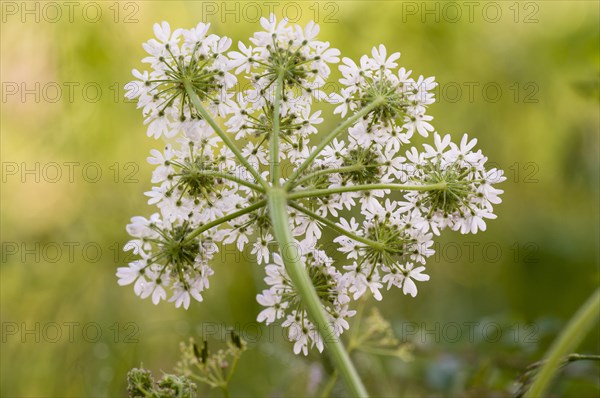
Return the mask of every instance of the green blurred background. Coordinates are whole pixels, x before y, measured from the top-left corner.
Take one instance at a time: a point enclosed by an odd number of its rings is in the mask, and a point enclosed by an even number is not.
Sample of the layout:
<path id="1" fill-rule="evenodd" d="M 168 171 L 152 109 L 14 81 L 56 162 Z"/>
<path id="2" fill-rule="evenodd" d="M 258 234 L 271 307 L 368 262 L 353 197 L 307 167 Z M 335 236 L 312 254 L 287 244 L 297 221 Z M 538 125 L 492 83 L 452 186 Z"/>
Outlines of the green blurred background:
<path id="1" fill-rule="evenodd" d="M 488 223 L 488 231 L 472 237 L 446 232 L 438 242 L 438 255 L 427 264 L 432 281 L 419 285 L 419 295 L 413 299 L 391 290 L 377 306 L 392 324 L 398 337 L 414 346 L 412 361 L 358 354 L 354 359 L 373 396 L 509 396 L 512 384 L 527 365 L 538 360 L 575 310 L 599 284 L 599 3 L 595 1 L 422 2 L 375 1 L 315 2 L 180 2 L 170 1 L 45 3 L 3 1 L 1 26 L 2 134 L 1 397 L 40 397 L 125 396 L 127 370 L 141 364 L 158 374 L 172 369 L 179 355 L 178 341 L 235 326 L 250 343 L 232 383 L 233 396 L 312 396 L 326 383 L 331 368 L 318 356 L 294 357 L 279 328 L 258 327 L 254 321 L 259 309 L 254 297 L 263 287 L 263 273 L 251 259 L 232 255 L 218 264 L 204 302 L 184 311 L 166 303 L 157 306 L 136 297 L 130 287 L 118 287 L 114 270 L 128 261 L 120 249 L 127 239 L 124 227 L 131 216 L 151 214 L 143 193 L 150 188 L 151 167 L 145 162 L 149 150 L 163 145 L 147 137 L 140 112 L 122 97 L 132 68 L 141 68 L 142 42 L 152 36 L 152 23 L 167 19 L 173 27 L 191 27 L 201 20 L 213 22 L 212 32 L 243 41 L 259 27 L 255 13 L 268 14 L 269 7 L 303 23 L 315 18 L 322 26 L 321 36 L 354 60 L 381 42 L 391 51 L 402 51 L 401 64 L 419 74 L 434 75 L 440 84 L 437 103 L 430 108 L 436 129 L 457 139 L 465 132 L 479 139 L 478 147 L 507 173 L 502 204 L 497 207 L 498 219 Z M 579 397 L 600 395 L 600 368 L 595 363 L 570 364 L 552 387 L 553 396 Z M 600 335 L 597 327 L 577 351 L 600 354 Z M 325 118 L 324 131 L 339 121 L 338 116 Z M 201 388 L 202 395 L 220 396 L 220 392 Z M 211 345 L 223 345 L 214 333 Z M 343 394 L 343 386 L 336 385 L 334 394 Z"/>

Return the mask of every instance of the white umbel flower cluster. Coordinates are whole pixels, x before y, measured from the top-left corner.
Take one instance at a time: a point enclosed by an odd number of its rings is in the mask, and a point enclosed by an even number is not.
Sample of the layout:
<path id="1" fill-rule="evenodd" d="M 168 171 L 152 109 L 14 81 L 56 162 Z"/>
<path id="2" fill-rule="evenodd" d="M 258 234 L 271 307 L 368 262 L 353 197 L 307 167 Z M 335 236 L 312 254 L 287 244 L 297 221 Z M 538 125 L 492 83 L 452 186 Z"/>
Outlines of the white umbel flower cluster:
<path id="1" fill-rule="evenodd" d="M 445 181 L 447 188 L 442 191 L 411 191 L 404 194 L 404 201 L 400 203 L 400 210 L 408 212 L 417 210 L 425 219 L 418 225 L 439 235 L 441 229 L 448 227 L 463 234 L 476 233 L 480 230 L 485 231 L 486 227 L 485 219 L 496 219 L 492 206 L 501 202 L 499 195 L 504 192 L 493 185 L 507 180 L 502 171 L 495 168 L 485 169 L 487 158 L 480 151 L 472 152 L 477 142 L 476 138 L 469 141 L 468 135 L 464 135 L 459 145 L 452 142 L 450 135 L 441 136 L 435 132 L 434 139 L 434 146 L 424 145 L 424 152 L 419 152 L 413 147 L 407 154 L 409 168 L 413 171 L 410 175 L 409 181 L 433 184 Z"/>
<path id="2" fill-rule="evenodd" d="M 322 90 L 331 72 L 329 64 L 339 62 L 340 51 L 330 47 L 330 43 L 315 40 L 320 28 L 312 21 L 304 28 L 287 26 L 286 19 L 278 22 L 272 17 L 269 21 L 263 18 L 261 22 L 265 31 L 257 32 L 250 40 L 253 45 L 247 46 L 243 43 L 239 43 L 239 51 L 233 51 L 229 54 L 236 73 L 246 72 L 251 87 L 238 94 L 236 103 L 232 107 L 232 115 L 226 123 L 230 132 L 235 133 L 236 140 L 253 138 L 245 146 L 242 152 L 253 165 L 269 165 L 268 146 L 269 133 L 273 130 L 273 110 L 277 88 L 275 84 L 279 74 L 282 74 L 282 81 L 279 128 L 281 157 L 295 163 L 304 160 L 308 153 L 309 136 L 318 132 L 316 126 L 323 121 L 320 111 L 310 112 L 313 100 L 331 100 Z"/>
<path id="3" fill-rule="evenodd" d="M 416 81 L 409 76 L 413 73 L 401 67 L 395 72 L 400 53 L 392 53 L 388 58 L 385 46 L 381 45 L 372 49 L 372 57 L 363 54 L 358 65 L 350 58 L 343 58 L 343 63 L 340 67 L 343 77 L 339 82 L 345 86 L 339 94 L 335 94 L 336 101 L 340 103 L 333 113 L 340 113 L 343 118 L 349 110 L 354 111 L 358 110 L 381 97 L 385 97 L 386 101 L 374 109 L 365 120 L 355 126 L 354 133 L 363 145 L 375 141 L 382 143 L 391 140 L 397 151 L 397 142 L 407 143 L 415 131 L 426 137 L 428 133 L 433 130 L 433 126 L 428 123 L 433 117 L 425 114 L 426 108 L 435 101 L 432 91 L 437 85 L 432 77 L 425 78 L 421 75 Z"/>
<path id="4" fill-rule="evenodd" d="M 287 328 L 289 340 L 294 342 L 294 350 L 296 354 L 302 352 L 307 356 L 309 344 L 316 346 L 319 351 L 324 350 L 323 342 L 318 330 L 308 318 L 300 298 L 286 270 L 280 255 L 273 254 L 273 264 L 266 265 L 266 273 L 265 282 L 271 287 L 257 296 L 257 301 L 266 308 L 258 316 L 258 322 L 264 322 L 268 325 L 283 319 L 282 326 Z M 333 260 L 321 250 L 315 250 L 305 247 L 299 252 L 307 254 L 302 256 L 302 260 L 325 309 L 336 336 L 340 335 L 343 331 L 349 328 L 349 324 L 346 319 L 354 315 L 356 311 L 350 309 L 349 304 L 351 300 L 348 293 L 348 284 L 341 273 L 333 264 Z"/>
<path id="5" fill-rule="evenodd" d="M 310 347 L 323 350 L 323 340 L 287 270 L 286 249 L 275 238 L 274 219 L 270 209 L 273 192 L 284 193 L 290 235 L 336 336 L 348 328 L 354 301 L 368 294 L 381 301 L 385 289 L 398 288 L 413 298 L 418 293 L 417 282 L 428 281 L 424 264 L 433 253 L 433 238 L 445 228 L 470 234 L 486 229 L 485 219 L 494 219 L 493 205 L 500 203 L 501 191 L 494 186 L 505 179 L 501 170 L 485 168 L 486 159 L 466 135 L 458 145 L 435 133 L 433 146 L 406 148 L 415 132 L 426 137 L 434 130 L 427 109 L 434 102 L 432 77 L 411 77 L 412 72 L 398 66 L 399 53 L 388 54 L 384 45 L 373 48 L 370 56 L 365 55 L 357 62 L 342 57 L 339 92 L 324 93 L 333 64 L 340 62 L 340 51 L 316 39 L 320 27 L 312 22 L 303 28 L 272 17 L 260 20 L 264 30 L 254 34 L 249 44 L 240 42 L 236 51 L 228 51 L 232 40 L 209 33 L 209 25 L 201 23 L 193 29 L 172 31 L 166 22 L 155 25 L 156 38 L 143 45 L 149 56 L 142 60 L 151 65 L 151 72 L 132 71 L 136 80 L 129 84 L 128 98 L 137 99 L 148 126 L 148 135 L 166 140 L 162 151 L 153 150 L 147 162 L 155 166 L 148 202 L 159 210 L 148 219 L 135 216 L 127 229 L 133 239 L 125 246 L 140 258 L 117 270 L 120 285 L 133 284 L 135 293 L 156 303 L 167 300 L 188 309 L 192 298 L 200 302 L 213 272 L 209 264 L 222 245 L 235 245 L 239 251 L 249 251 L 265 269 L 268 288 L 256 297 L 264 308 L 257 320 L 286 327 L 295 352 L 307 354 Z M 324 113 L 312 110 L 314 101 L 334 103 L 333 113 L 342 116 L 342 122 L 328 134 L 315 138 Z M 335 232 L 334 249 L 323 241 L 323 228 Z M 332 258 L 337 251 L 347 258 L 337 264 Z"/>
<path id="6" fill-rule="evenodd" d="M 231 62 L 225 53 L 231 47 L 231 39 L 212 34 L 208 35 L 210 24 L 199 23 L 196 27 L 188 30 L 178 29 L 172 32 L 168 22 L 154 25 L 155 39 L 151 39 L 142 46 L 149 55 L 142 60 L 152 67 L 151 73 L 132 70 L 136 80 L 126 85 L 126 97 L 131 100 L 138 99 L 138 108 L 142 108 L 148 128 L 148 136 L 158 138 L 162 136 L 173 137 L 182 132 L 194 132 L 202 122 L 191 105 L 188 94 L 181 89 L 184 79 L 189 78 L 201 99 L 205 100 L 210 110 L 222 116 L 226 115 L 231 95 L 230 90 L 238 80 L 229 72 L 232 68 Z"/>

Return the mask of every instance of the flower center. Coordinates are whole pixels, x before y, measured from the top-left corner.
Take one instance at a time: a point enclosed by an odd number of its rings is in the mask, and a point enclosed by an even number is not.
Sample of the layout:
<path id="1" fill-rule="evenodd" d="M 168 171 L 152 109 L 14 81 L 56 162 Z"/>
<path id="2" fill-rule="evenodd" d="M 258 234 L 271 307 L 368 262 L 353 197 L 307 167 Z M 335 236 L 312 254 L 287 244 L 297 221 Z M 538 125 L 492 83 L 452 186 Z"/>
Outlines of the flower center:
<path id="1" fill-rule="evenodd" d="M 422 204 L 430 207 L 432 212 L 437 211 L 442 211 L 445 216 L 458 212 L 462 215 L 464 206 L 468 206 L 470 199 L 475 193 L 473 189 L 473 181 L 467 177 L 474 169 L 471 167 L 460 165 L 458 161 L 442 169 L 439 163 L 428 163 L 425 167 L 424 171 L 425 177 L 424 182 L 427 184 L 446 183 L 446 189 L 427 191 L 422 200 Z"/>
<path id="2" fill-rule="evenodd" d="M 364 77 L 367 81 L 367 86 L 364 92 L 361 96 L 358 102 L 360 108 L 367 106 L 375 101 L 381 103 L 372 110 L 372 118 L 370 122 L 370 126 L 379 123 L 383 123 L 387 125 L 393 125 L 395 121 L 406 115 L 406 109 L 410 104 L 403 91 L 398 85 L 394 83 L 384 76 L 379 76 L 378 78 L 368 77 Z"/>
<path id="3" fill-rule="evenodd" d="M 209 100 L 216 104 L 220 103 L 220 93 L 223 86 L 219 78 L 224 76 L 224 72 L 215 65 L 216 54 L 212 57 L 200 53 L 201 43 L 197 42 L 190 56 L 175 56 L 172 52 L 168 43 L 165 47 L 170 55 L 168 59 L 164 57 L 158 58 L 166 67 L 163 72 L 166 78 L 158 80 L 149 80 L 147 84 L 158 83 L 155 89 L 154 100 L 159 102 L 159 115 L 164 114 L 167 108 L 172 107 L 180 110 L 180 121 L 187 120 L 184 112 L 187 108 L 193 118 L 200 118 L 192 104 L 183 84 L 188 81 L 202 102 Z M 176 104 L 179 99 L 182 105 Z"/>
<path id="4" fill-rule="evenodd" d="M 186 194 L 196 200 L 203 197 L 210 205 L 215 198 L 220 198 L 219 187 L 224 183 L 222 179 L 214 177 L 209 173 L 219 171 L 218 166 L 221 159 L 212 159 L 210 156 L 202 155 L 205 151 L 205 143 L 202 143 L 197 154 L 194 144 L 190 142 L 190 153 L 189 157 L 185 157 L 182 162 L 174 161 L 170 161 L 170 164 L 179 169 L 178 172 L 172 174 L 168 177 L 176 182 L 166 194 L 170 195 L 177 189 L 179 192 L 179 201 Z"/>
<path id="5" fill-rule="evenodd" d="M 335 288 L 336 282 L 332 276 L 326 272 L 325 265 L 315 260 L 313 255 L 309 253 L 306 259 L 306 265 L 309 276 L 314 287 L 321 302 L 326 305 L 330 305 L 335 303 L 338 297 L 338 293 Z M 289 301 L 291 306 L 303 308 L 302 299 L 294 287 L 291 281 L 285 278 L 284 282 L 288 288 L 282 293 L 283 301 Z"/>
<path id="6" fill-rule="evenodd" d="M 287 42 L 288 47 L 281 47 L 276 39 L 276 34 L 273 37 L 273 45 L 266 46 L 269 52 L 268 61 L 268 65 L 266 73 L 275 80 L 279 73 L 283 75 L 284 84 L 289 87 L 301 85 L 301 82 L 307 78 L 310 77 L 311 73 L 316 73 L 316 71 L 310 70 L 307 64 L 317 58 L 308 58 L 303 55 L 301 51 L 308 43 L 304 41 L 294 50 L 292 41 Z"/>
<path id="7" fill-rule="evenodd" d="M 154 224 L 149 226 L 159 234 L 158 238 L 149 240 L 157 245 L 157 250 L 153 256 L 147 260 L 148 264 L 157 263 L 164 264 L 161 271 L 161 275 L 169 268 L 171 273 L 178 275 L 181 281 L 186 284 L 183 274 L 190 269 L 194 269 L 197 256 L 200 254 L 200 246 L 197 240 L 193 240 L 187 241 L 186 238 L 193 230 L 187 221 L 181 225 L 170 228 L 160 228 Z"/>
<path id="8" fill-rule="evenodd" d="M 374 166 L 381 163 L 381 162 L 376 152 L 370 147 L 367 148 L 358 146 L 358 148 L 350 150 L 344 161 L 344 166 L 351 166 L 358 165 L 363 166 L 357 170 L 343 173 L 342 176 L 345 181 L 351 181 L 356 185 L 376 183 L 380 182 L 381 172 L 381 167 Z"/>

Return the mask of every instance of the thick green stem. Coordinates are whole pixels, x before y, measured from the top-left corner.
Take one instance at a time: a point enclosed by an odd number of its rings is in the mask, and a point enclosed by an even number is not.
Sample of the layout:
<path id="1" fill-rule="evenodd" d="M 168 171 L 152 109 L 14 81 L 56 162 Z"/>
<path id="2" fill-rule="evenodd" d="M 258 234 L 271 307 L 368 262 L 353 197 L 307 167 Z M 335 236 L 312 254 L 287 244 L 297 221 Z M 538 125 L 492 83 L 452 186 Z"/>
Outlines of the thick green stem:
<path id="1" fill-rule="evenodd" d="M 298 250 L 289 228 L 286 194 L 282 188 L 273 188 L 268 192 L 268 197 L 271 220 L 275 237 L 278 243 L 281 256 L 288 274 L 302 300 L 310 318 L 317 328 L 338 370 L 346 382 L 350 395 L 360 397 L 368 397 L 367 392 L 340 339 L 335 334 L 304 265 L 301 261 Z"/>
<path id="2" fill-rule="evenodd" d="M 242 154 L 235 144 L 220 127 L 204 108 L 199 98 L 193 89 L 191 82 L 185 81 L 184 83 L 187 94 L 190 98 L 196 110 L 209 125 L 213 128 L 216 133 L 223 141 L 225 145 L 229 148 L 244 167 L 252 174 L 256 181 L 266 189 L 268 188 L 267 182 L 261 177 L 259 173 L 248 161 Z"/>
<path id="3" fill-rule="evenodd" d="M 273 186 L 279 186 L 280 162 L 279 144 L 280 124 L 280 109 L 283 87 L 283 76 L 280 72 L 277 79 L 275 89 L 275 97 L 273 107 L 273 120 L 272 124 L 273 128 L 270 139 L 271 181 Z"/>
<path id="4" fill-rule="evenodd" d="M 224 386 L 225 387 L 221 387 L 221 388 L 223 392 L 224 398 L 228 398 L 230 397 L 228 389 L 228 387 Z"/>
<path id="5" fill-rule="evenodd" d="M 381 101 L 375 101 L 363 108 L 352 116 L 347 119 L 337 127 L 327 136 L 321 141 L 317 147 L 309 156 L 293 173 L 284 186 L 287 190 L 295 180 L 307 167 L 311 165 L 318 154 L 335 138 L 355 123 L 356 121 L 365 116 L 372 110 L 378 106 L 384 99 L 379 100 Z"/>
<path id="6" fill-rule="evenodd" d="M 297 199 L 309 197 L 325 196 L 338 193 L 362 191 L 383 190 L 392 190 L 407 191 L 409 190 L 418 191 L 441 190 L 446 188 L 447 184 L 446 182 L 439 182 L 441 183 L 426 185 L 415 185 L 393 184 L 378 184 L 356 185 L 344 186 L 325 189 L 311 190 L 303 190 L 292 193 L 288 195 L 288 199 Z"/>
<path id="7" fill-rule="evenodd" d="M 288 202 L 289 206 L 293 207 L 303 213 L 329 227 L 335 231 L 348 237 L 354 240 L 365 244 L 378 249 L 382 249 L 384 245 L 380 243 L 357 235 L 344 229 L 332 221 L 320 216 L 317 214 L 305 208 L 300 206 L 293 202 Z"/>
<path id="8" fill-rule="evenodd" d="M 577 312 L 569 322 L 560 335 L 554 342 L 546 355 L 546 359 L 540 371 L 535 378 L 531 386 L 524 396 L 527 398 L 534 398 L 543 397 L 545 392 L 558 369 L 565 355 L 576 348 L 598 320 L 600 313 L 600 289 L 597 289 L 592 295 Z"/>
<path id="9" fill-rule="evenodd" d="M 233 213 L 228 214 L 228 215 L 208 223 L 200 227 L 188 234 L 184 242 L 184 243 L 188 243 L 199 235 L 207 230 L 223 223 L 234 219 L 258 209 L 266 205 L 266 200 L 262 200 L 252 205 Z"/>

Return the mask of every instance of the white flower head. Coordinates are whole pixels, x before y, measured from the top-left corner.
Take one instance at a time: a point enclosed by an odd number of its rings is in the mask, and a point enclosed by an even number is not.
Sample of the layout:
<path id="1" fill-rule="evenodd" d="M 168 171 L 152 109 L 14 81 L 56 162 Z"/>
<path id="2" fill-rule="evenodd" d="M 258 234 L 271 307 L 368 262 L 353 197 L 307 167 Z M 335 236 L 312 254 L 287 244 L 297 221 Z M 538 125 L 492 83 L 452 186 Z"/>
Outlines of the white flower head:
<path id="1" fill-rule="evenodd" d="M 214 271 L 231 272 L 230 264 L 213 264 L 216 254 L 227 244 L 255 259 L 264 275 L 265 288 L 255 297 L 262 308 L 256 319 L 267 324 L 281 323 L 296 354 L 324 350 L 323 327 L 338 336 L 350 327 L 349 319 L 355 315 L 354 302 L 367 295 L 382 301 L 386 289 L 397 289 L 415 298 L 421 283 L 429 280 L 424 267 L 434 253 L 434 238 L 447 229 L 465 234 L 485 231 L 503 192 L 497 185 L 507 179 L 501 170 L 486 167 L 487 158 L 476 148 L 477 140 L 464 135 L 458 143 L 435 132 L 428 109 L 434 102 L 435 78 L 416 74 L 399 65 L 401 55 L 379 44 L 355 61 L 345 57 L 327 41 L 318 39 L 320 28 L 314 21 L 300 27 L 272 15 L 259 21 L 263 29 L 231 49 L 232 39 L 211 33 L 210 24 L 201 22 L 190 29 L 174 29 L 166 22 L 154 25 L 155 37 L 142 45 L 148 55 L 142 60 L 151 70 L 132 70 L 135 80 L 126 85 L 126 98 L 136 100 L 145 120 L 148 136 L 167 140 L 146 159 L 154 168 L 147 203 L 157 209 L 149 218 L 133 217 L 126 228 L 131 240 L 123 247 L 137 258 L 116 270 L 119 285 L 132 285 L 135 294 L 156 304 L 165 301 L 186 309 L 195 302 L 202 302 Z M 432 132 L 434 141 L 420 149 L 408 146 L 416 134 L 427 138 Z M 330 89 L 331 68 L 341 60 L 339 88 Z M 328 323 L 316 325 L 308 310 L 320 307 Z M 308 295 L 301 275 L 312 284 L 317 297 Z M 333 114 L 344 118 L 339 124 L 324 121 Z M 323 100 L 335 106 L 315 108 L 313 103 Z"/>

